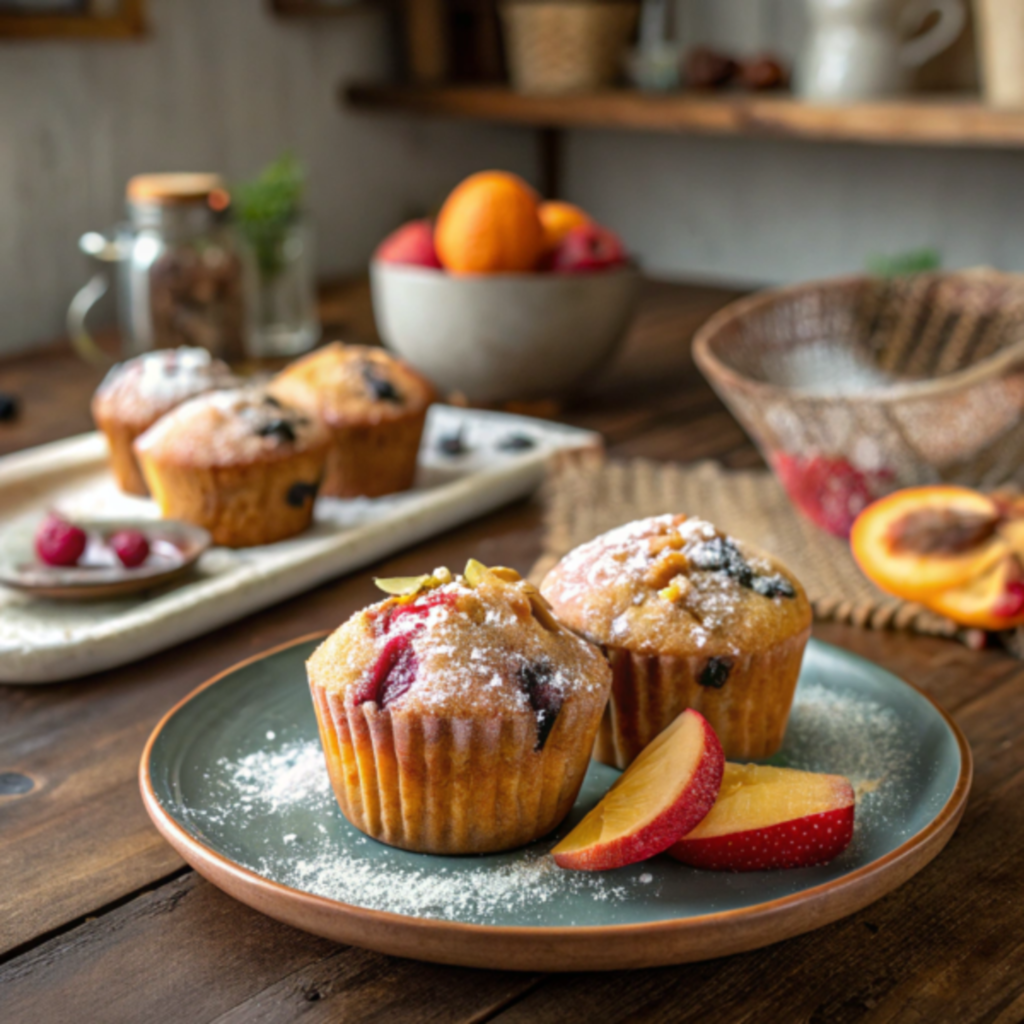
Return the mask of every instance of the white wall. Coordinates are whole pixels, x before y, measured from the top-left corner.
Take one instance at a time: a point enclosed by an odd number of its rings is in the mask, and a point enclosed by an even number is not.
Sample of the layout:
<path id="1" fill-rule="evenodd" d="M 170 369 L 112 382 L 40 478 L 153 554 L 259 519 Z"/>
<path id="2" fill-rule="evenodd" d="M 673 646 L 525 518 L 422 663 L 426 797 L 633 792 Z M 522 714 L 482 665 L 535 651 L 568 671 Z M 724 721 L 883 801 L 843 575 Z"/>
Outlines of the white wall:
<path id="1" fill-rule="evenodd" d="M 1024 272 L 1024 153 L 875 147 L 729 138 L 671 137 L 625 133 L 575 132 L 567 138 L 565 194 L 620 233 L 648 271 L 658 276 L 751 284 L 784 282 L 864 269 L 866 258 L 934 245 L 948 268 L 982 263 Z"/>
<path id="2" fill-rule="evenodd" d="M 863 269 L 866 257 L 936 246 L 948 267 L 986 263 L 1013 270 L 1024 270 L 1024 152 L 859 146 L 738 138 L 678 137 L 599 132 L 574 132 L 567 139 L 565 193 L 622 233 L 649 271 L 659 275 L 754 284 L 781 282 Z M 740 54 L 771 50 L 791 64 L 797 58 L 804 36 L 803 0 L 676 0 L 677 41 L 682 49 L 704 44 Z M 975 73 L 969 31 L 950 52 L 923 69 L 922 81 L 934 87 L 970 81 Z"/>
<path id="3" fill-rule="evenodd" d="M 91 271 L 87 260 L 77 252 L 77 237 L 86 230 L 105 227 L 122 217 L 124 184 L 134 172 L 215 169 L 234 177 L 247 176 L 289 146 L 308 162 L 311 178 L 310 204 L 316 221 L 320 269 L 324 273 L 354 272 L 362 268 L 375 243 L 404 216 L 434 206 L 460 177 L 483 166 L 502 166 L 529 175 L 535 170 L 530 136 L 521 131 L 354 115 L 341 109 L 336 94 L 342 80 L 388 77 L 392 45 L 383 20 L 375 14 L 309 21 L 274 19 L 263 0 L 148 0 L 152 33 L 140 42 L 52 42 L 0 41 L 0 353 L 60 335 L 67 301 Z"/>

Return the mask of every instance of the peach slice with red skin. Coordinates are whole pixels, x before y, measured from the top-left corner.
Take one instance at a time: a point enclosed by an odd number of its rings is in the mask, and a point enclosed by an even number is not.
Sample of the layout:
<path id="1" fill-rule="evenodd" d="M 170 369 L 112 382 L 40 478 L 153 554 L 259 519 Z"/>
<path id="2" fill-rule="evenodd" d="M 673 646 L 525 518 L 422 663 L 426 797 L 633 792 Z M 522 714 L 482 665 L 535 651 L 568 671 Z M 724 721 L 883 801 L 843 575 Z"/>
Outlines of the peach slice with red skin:
<path id="1" fill-rule="evenodd" d="M 1010 551 L 1010 542 L 1002 526 L 1004 513 L 994 500 L 978 492 L 956 486 L 928 486 L 897 491 L 873 503 L 856 518 L 850 537 L 852 553 L 863 572 L 882 589 L 906 600 L 922 601 L 941 591 L 959 587 L 987 572 Z"/>
<path id="2" fill-rule="evenodd" d="M 577 870 L 598 871 L 623 867 L 662 853 L 698 825 L 716 801 L 725 763 L 721 744 L 709 723 L 699 713 L 688 708 L 652 741 L 630 765 L 595 808 L 552 851 L 558 866 Z"/>
<path id="3" fill-rule="evenodd" d="M 830 861 L 847 847 L 854 833 L 855 795 L 850 782 L 841 776 L 814 773 L 760 765 L 726 763 L 719 799 L 701 823 L 668 851 L 673 857 L 694 868 L 737 872 L 814 866 Z"/>
<path id="4" fill-rule="evenodd" d="M 993 631 L 1000 631 L 1024 624 L 1024 570 L 1018 557 L 1012 554 L 1004 557 L 986 572 L 962 586 L 930 595 L 922 601 L 929 609 L 947 617 L 962 625 Z"/>

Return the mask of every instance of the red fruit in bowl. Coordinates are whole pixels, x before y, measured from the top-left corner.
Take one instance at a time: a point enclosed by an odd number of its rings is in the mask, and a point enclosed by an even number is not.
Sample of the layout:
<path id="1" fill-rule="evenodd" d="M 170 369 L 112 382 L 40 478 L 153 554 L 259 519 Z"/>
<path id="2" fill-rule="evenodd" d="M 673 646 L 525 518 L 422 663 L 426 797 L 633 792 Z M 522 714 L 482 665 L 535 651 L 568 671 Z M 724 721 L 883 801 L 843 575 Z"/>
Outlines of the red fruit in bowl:
<path id="1" fill-rule="evenodd" d="M 801 456 L 780 452 L 771 457 L 772 466 L 794 504 L 817 525 L 837 536 L 847 537 L 858 515 L 887 488 L 882 486 L 892 475 L 884 470 L 871 474 L 858 470 L 843 458 L 820 455 Z"/>
<path id="2" fill-rule="evenodd" d="M 435 248 L 433 225 L 429 220 L 416 220 L 407 223 L 394 231 L 381 242 L 376 251 L 375 258 L 383 262 L 399 264 L 414 265 L 438 269 L 443 269 Z"/>
<path id="3" fill-rule="evenodd" d="M 58 516 L 51 514 L 46 517 L 37 531 L 35 538 L 35 549 L 40 560 L 46 564 L 54 566 L 71 566 L 77 564 L 85 549 L 87 541 L 86 532 L 79 527 L 62 519 Z"/>
<path id="4" fill-rule="evenodd" d="M 551 256 L 552 270 L 564 272 L 584 272 L 606 269 L 624 264 L 626 257 L 625 248 L 615 233 L 597 224 L 591 223 L 580 225 L 569 230 Z"/>
<path id="5" fill-rule="evenodd" d="M 127 568 L 133 568 L 142 564 L 149 555 L 150 547 L 147 538 L 140 530 L 126 529 L 117 532 L 110 538 L 109 545 L 123 565 Z"/>

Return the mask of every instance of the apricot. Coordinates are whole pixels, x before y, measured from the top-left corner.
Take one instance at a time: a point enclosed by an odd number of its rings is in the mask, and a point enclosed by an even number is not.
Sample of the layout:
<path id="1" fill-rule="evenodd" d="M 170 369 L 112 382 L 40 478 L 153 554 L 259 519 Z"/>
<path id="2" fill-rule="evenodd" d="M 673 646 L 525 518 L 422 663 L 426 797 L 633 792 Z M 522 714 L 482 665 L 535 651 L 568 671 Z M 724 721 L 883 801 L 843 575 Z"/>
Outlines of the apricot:
<path id="1" fill-rule="evenodd" d="M 516 175 L 499 171 L 487 171 L 471 175 L 456 187 L 447 198 L 437 218 L 434 237 L 437 253 L 444 267 L 454 273 L 490 273 L 531 271 L 536 267 L 544 249 L 544 234 L 538 211 L 538 198 L 532 189 Z"/>
<path id="2" fill-rule="evenodd" d="M 1002 525 L 1002 512 L 992 499 L 976 491 L 957 486 L 937 485 L 900 490 L 871 504 L 858 515 L 850 535 L 852 553 L 863 572 L 882 589 L 906 600 L 923 601 L 938 593 L 967 585 L 993 568 L 1010 550 L 1010 542 Z"/>
<path id="3" fill-rule="evenodd" d="M 555 200 L 542 202 L 537 210 L 543 228 L 545 249 L 550 251 L 558 247 L 569 231 L 576 227 L 590 223 L 591 219 L 585 211 L 571 203 Z"/>

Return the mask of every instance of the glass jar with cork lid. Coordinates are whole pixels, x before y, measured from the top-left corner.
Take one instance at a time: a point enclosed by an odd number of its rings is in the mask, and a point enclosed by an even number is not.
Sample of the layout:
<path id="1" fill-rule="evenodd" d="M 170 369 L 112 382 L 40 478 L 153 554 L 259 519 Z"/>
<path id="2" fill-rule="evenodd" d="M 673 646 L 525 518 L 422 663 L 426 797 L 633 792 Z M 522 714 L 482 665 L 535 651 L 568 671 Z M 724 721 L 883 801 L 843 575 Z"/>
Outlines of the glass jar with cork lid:
<path id="1" fill-rule="evenodd" d="M 119 316 L 123 354 L 128 356 L 152 349 L 198 346 L 225 360 L 239 360 L 246 355 L 252 320 L 250 307 L 255 273 L 250 256 L 229 221 L 230 198 L 222 178 L 212 173 L 142 174 L 130 179 L 127 189 L 128 221 L 107 234 L 90 231 L 79 240 L 82 251 L 104 262 L 117 263 Z M 68 312 L 68 330 L 80 354 L 93 361 L 108 359 L 85 327 L 86 315 L 110 285 L 107 274 L 101 270 L 75 297 Z"/>

